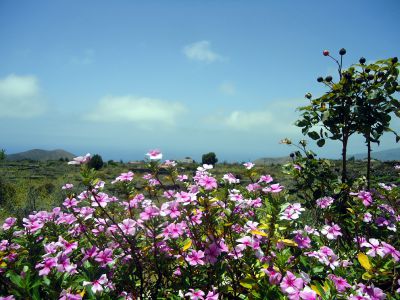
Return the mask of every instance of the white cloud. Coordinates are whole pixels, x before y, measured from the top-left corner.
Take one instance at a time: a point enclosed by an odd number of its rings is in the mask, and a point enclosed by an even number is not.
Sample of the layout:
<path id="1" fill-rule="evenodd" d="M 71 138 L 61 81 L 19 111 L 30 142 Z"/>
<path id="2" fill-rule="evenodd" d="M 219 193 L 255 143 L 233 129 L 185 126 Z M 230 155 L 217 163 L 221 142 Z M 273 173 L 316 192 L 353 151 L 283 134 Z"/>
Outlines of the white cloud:
<path id="1" fill-rule="evenodd" d="M 224 115 L 215 116 L 215 115 L 208 118 L 208 122 L 221 124 L 225 127 L 232 130 L 245 132 L 246 131 L 260 132 L 260 131 L 272 134 L 277 134 L 281 135 L 285 134 L 290 135 L 300 133 L 299 128 L 294 125 L 295 120 L 298 118 L 298 114 L 294 109 L 299 105 L 292 101 L 278 101 L 269 103 L 264 109 L 250 111 L 236 110 Z"/>
<path id="2" fill-rule="evenodd" d="M 219 91 L 223 94 L 225 95 L 232 96 L 236 94 L 236 89 L 234 84 L 230 82 L 223 82 L 219 87 Z"/>
<path id="3" fill-rule="evenodd" d="M 184 106 L 178 102 L 170 102 L 162 100 L 144 97 L 126 96 L 109 96 L 102 98 L 92 112 L 85 116 L 84 119 L 96 122 L 132 122 L 144 128 L 153 128 L 153 125 L 159 126 L 162 125 L 171 126 L 175 125 L 177 118 L 186 110 Z"/>
<path id="4" fill-rule="evenodd" d="M 45 104 L 40 97 L 40 90 L 36 76 L 20 76 L 12 74 L 0 80 L 0 117 L 23 118 L 35 117 L 41 114 L 45 111 Z"/>
<path id="5" fill-rule="evenodd" d="M 79 56 L 75 56 L 70 59 L 71 63 L 75 64 L 84 65 L 88 65 L 93 63 L 94 61 L 95 51 L 92 49 L 87 49 L 83 51 L 83 53 Z"/>
<path id="6" fill-rule="evenodd" d="M 187 45 L 183 48 L 183 52 L 186 56 L 188 58 L 192 60 L 202 61 L 205 62 L 210 63 L 216 61 L 221 60 L 224 58 L 222 56 L 216 53 L 211 50 L 211 44 L 209 41 L 203 40 L 204 41 L 200 41 Z"/>

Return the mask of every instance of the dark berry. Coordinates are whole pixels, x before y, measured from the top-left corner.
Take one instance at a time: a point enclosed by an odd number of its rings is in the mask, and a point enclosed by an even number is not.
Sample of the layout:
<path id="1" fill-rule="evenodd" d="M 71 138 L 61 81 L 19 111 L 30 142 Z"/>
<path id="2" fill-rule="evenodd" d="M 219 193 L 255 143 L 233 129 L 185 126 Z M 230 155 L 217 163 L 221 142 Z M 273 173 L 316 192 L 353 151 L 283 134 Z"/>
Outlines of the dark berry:
<path id="1" fill-rule="evenodd" d="M 323 78 L 322 77 L 318 77 L 317 80 L 319 82 L 323 82 Z"/>
<path id="2" fill-rule="evenodd" d="M 391 62 L 392 60 L 392 63 L 397 63 L 398 62 L 398 58 L 397 57 L 393 57 L 395 58 L 392 58 Z"/>
<path id="3" fill-rule="evenodd" d="M 371 81 L 372 80 L 374 79 L 374 75 L 370 74 L 367 76 L 367 79 Z"/>
<path id="4" fill-rule="evenodd" d="M 312 98 L 312 94 L 310 93 L 308 93 L 304 96 L 308 99 L 311 99 Z"/>
<path id="5" fill-rule="evenodd" d="M 350 73 L 346 72 L 343 74 L 346 79 L 351 79 L 351 77 L 352 77 Z"/>
<path id="6" fill-rule="evenodd" d="M 324 50 L 323 53 L 324 56 L 328 56 L 329 55 L 329 51 L 328 50 Z"/>
<path id="7" fill-rule="evenodd" d="M 368 72 L 372 71 L 368 68 L 366 68 L 365 71 L 366 73 L 370 73 Z"/>
<path id="8" fill-rule="evenodd" d="M 366 61 L 367 60 L 363 57 L 362 56 L 359 60 L 360 64 L 364 64 Z"/>
<path id="9" fill-rule="evenodd" d="M 384 76 L 384 72 L 381 71 L 377 73 L 378 78 L 379 77 L 383 77 Z"/>
<path id="10" fill-rule="evenodd" d="M 290 153 L 290 157 L 293 158 L 294 158 L 295 154 L 294 153 Z"/>
<path id="11" fill-rule="evenodd" d="M 393 87 L 397 87 L 398 86 L 398 82 L 397 81 L 393 81 L 392 84 Z"/>
<path id="12" fill-rule="evenodd" d="M 314 156 L 311 154 L 310 153 L 307 157 L 309 158 L 307 159 L 314 159 Z"/>
<path id="13" fill-rule="evenodd" d="M 357 84 L 361 84 L 363 81 L 363 79 L 361 78 L 357 78 L 356 81 Z"/>
<path id="14" fill-rule="evenodd" d="M 332 80 L 332 76 L 327 76 L 325 79 L 326 82 L 331 82 Z"/>
<path id="15" fill-rule="evenodd" d="M 345 55 L 346 53 L 346 49 L 342 48 L 341 50 L 340 48 L 339 54 L 341 55 Z"/>

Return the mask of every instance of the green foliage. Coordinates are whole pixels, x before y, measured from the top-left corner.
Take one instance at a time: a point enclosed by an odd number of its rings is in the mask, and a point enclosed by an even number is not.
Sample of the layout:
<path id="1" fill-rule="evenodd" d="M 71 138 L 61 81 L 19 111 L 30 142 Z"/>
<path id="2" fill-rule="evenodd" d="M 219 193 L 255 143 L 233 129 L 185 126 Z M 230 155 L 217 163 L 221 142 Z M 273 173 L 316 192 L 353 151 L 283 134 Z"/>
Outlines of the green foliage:
<path id="1" fill-rule="evenodd" d="M 5 151 L 6 150 L 2 149 L 0 151 L 0 161 L 1 161 L 5 160 L 6 156 Z"/>
<path id="2" fill-rule="evenodd" d="M 96 170 L 100 170 L 103 166 L 103 164 L 104 164 L 101 156 L 95 153 L 88 163 L 89 168 L 92 168 Z"/>
<path id="3" fill-rule="evenodd" d="M 203 154 L 202 157 L 202 163 L 205 164 L 215 165 L 218 161 L 218 160 L 215 153 L 214 152 L 210 152 L 206 154 Z"/>
<path id="4" fill-rule="evenodd" d="M 360 59 L 360 63 L 352 66 L 346 70 L 342 70 L 342 58 L 344 50 L 341 54 L 340 63 L 330 56 L 338 65 L 339 80 L 335 83 L 330 75 L 324 79 L 321 77 L 317 80 L 328 87 L 328 92 L 314 100 L 309 92 L 306 96 L 310 100 L 310 104 L 299 108 L 302 117 L 295 124 L 302 129 L 302 133 L 317 141 L 317 145 L 321 147 L 325 145 L 325 139 L 339 140 L 342 144 L 342 182 L 347 183 L 346 159 L 348 139 L 355 133 L 362 134 L 366 139 L 370 152 L 370 142 L 378 143 L 382 134 L 387 131 L 394 132 L 397 142 L 400 138 L 389 126 L 392 112 L 400 117 L 400 103 L 395 97 L 395 93 L 400 90 L 397 82 L 399 71 L 399 64 L 396 58 L 378 61 L 365 66 L 365 59 Z"/>

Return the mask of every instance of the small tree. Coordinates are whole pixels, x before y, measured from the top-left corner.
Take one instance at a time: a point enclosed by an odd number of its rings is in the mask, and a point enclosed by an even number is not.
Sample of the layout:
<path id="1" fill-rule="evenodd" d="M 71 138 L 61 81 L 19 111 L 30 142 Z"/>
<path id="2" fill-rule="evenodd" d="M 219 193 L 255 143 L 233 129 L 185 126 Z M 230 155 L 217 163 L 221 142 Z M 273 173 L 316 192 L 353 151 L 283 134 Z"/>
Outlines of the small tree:
<path id="1" fill-rule="evenodd" d="M 5 160 L 6 156 L 5 152 L 7 152 L 3 149 L 1 149 L 0 152 L 0 161 L 1 161 Z"/>
<path id="2" fill-rule="evenodd" d="M 203 154 L 202 157 L 202 164 L 206 164 L 215 165 L 218 161 L 218 160 L 215 153 L 214 152 L 210 152 L 206 154 Z"/>
<path id="3" fill-rule="evenodd" d="M 360 59 L 360 65 L 351 66 L 348 70 L 342 71 L 342 58 L 346 53 L 346 49 L 340 49 L 340 62 L 331 56 L 326 49 L 323 54 L 333 59 L 338 65 L 339 82 L 335 83 L 331 75 L 324 78 L 318 77 L 317 81 L 326 85 L 329 89 L 327 93 L 317 99 L 313 99 L 310 93 L 306 94 L 306 98 L 310 99 L 310 105 L 298 108 L 302 113 L 301 119 L 297 121 L 297 126 L 302 127 L 302 133 L 317 141 L 317 145 L 321 147 L 325 144 L 325 139 L 339 140 L 342 144 L 342 182 L 346 187 L 347 181 L 347 147 L 350 136 L 356 133 L 362 134 L 366 139 L 369 153 L 371 142 L 378 142 L 384 131 L 394 131 L 389 128 L 390 118 L 389 114 L 393 112 L 399 115 L 400 103 L 392 95 L 397 89 L 398 65 L 397 58 L 379 61 L 364 67 L 365 59 Z M 370 159 L 367 168 L 367 173 L 369 179 Z M 320 126 L 319 130 L 315 130 L 315 126 Z"/>
<path id="4" fill-rule="evenodd" d="M 103 164 L 104 164 L 101 156 L 97 154 L 96 154 L 89 160 L 88 164 L 89 168 L 92 168 L 96 170 L 100 170 L 103 166 Z"/>

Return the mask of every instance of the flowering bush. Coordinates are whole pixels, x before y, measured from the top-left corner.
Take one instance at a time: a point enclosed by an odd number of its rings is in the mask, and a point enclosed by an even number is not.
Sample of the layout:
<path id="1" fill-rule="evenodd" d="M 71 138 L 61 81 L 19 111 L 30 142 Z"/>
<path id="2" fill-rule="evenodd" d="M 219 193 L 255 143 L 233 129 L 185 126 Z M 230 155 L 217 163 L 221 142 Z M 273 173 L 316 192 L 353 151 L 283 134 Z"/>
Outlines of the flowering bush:
<path id="1" fill-rule="evenodd" d="M 349 198 L 346 217 L 338 221 L 332 217 L 336 200 L 333 194 L 315 198 L 313 207 L 306 210 L 303 203 L 297 202 L 296 194 L 290 194 L 268 174 L 256 174 L 251 163 L 242 166 L 252 180 L 246 187 L 232 172 L 216 179 L 211 165 L 200 166 L 192 178 L 178 172 L 174 161 L 165 161 L 170 175 L 160 178 L 161 151 L 153 150 L 147 154 L 150 173 L 145 175 L 146 186 L 138 185 L 133 172 L 123 173 L 111 182 L 120 192 L 113 196 L 105 192 L 106 183 L 96 178 L 94 170 L 87 169 L 88 155 L 76 159 L 70 164 L 80 164 L 83 183 L 87 188 L 80 192 L 70 183 L 63 185 L 66 196 L 63 206 L 47 211 L 34 212 L 21 221 L 11 217 L 5 220 L 0 235 L 0 299 L 219 299 L 399 299 L 400 260 L 398 227 L 400 219 L 399 209 L 400 189 L 393 185 L 381 184 L 373 191 L 352 190 Z M 312 210 L 317 213 L 318 218 L 310 218 Z"/>

